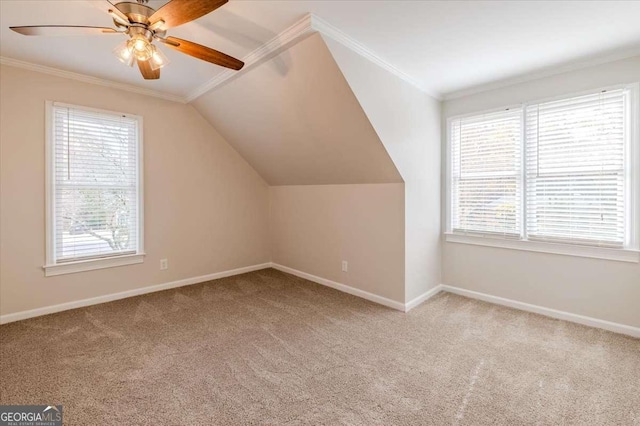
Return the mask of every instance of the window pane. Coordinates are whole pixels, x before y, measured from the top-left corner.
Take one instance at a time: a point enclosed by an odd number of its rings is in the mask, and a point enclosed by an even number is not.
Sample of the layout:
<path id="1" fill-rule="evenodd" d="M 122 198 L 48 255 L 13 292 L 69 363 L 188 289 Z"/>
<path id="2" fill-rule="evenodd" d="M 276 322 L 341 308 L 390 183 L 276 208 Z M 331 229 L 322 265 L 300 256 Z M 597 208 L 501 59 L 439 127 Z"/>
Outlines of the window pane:
<path id="1" fill-rule="evenodd" d="M 56 249 L 58 260 L 91 256 L 101 256 L 136 251 L 137 236 L 136 223 L 137 211 L 135 190 L 107 189 L 90 189 L 64 189 L 57 191 L 56 196 L 58 201 L 56 210 L 57 222 L 56 232 L 58 237 Z"/>
<path id="2" fill-rule="evenodd" d="M 627 96 L 624 90 L 616 90 L 531 106 L 527 108 L 527 230 L 529 238 L 534 239 L 622 247 L 625 235 L 625 182 L 624 178 L 625 158 L 625 122 L 627 103 Z"/>
<path id="3" fill-rule="evenodd" d="M 455 120 L 451 123 L 452 199 L 452 227 L 454 231 L 466 232 L 496 233 L 515 236 L 519 235 L 520 219 L 520 181 L 521 109 Z"/>
<path id="4" fill-rule="evenodd" d="M 458 221 L 456 229 L 483 232 L 512 233 L 516 231 L 517 212 L 516 207 L 516 177 L 504 177 L 500 178 L 462 179 L 457 184 L 458 195 Z"/>

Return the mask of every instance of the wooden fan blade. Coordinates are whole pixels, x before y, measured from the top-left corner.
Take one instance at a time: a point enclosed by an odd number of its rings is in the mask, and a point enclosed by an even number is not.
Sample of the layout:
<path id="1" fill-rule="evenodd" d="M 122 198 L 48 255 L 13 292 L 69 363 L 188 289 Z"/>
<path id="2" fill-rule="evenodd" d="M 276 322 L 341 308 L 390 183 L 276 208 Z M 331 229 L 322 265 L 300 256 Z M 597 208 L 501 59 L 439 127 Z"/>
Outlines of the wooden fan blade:
<path id="1" fill-rule="evenodd" d="M 166 46 L 183 53 L 211 63 L 235 70 L 239 70 L 244 66 L 244 62 L 218 51 L 196 43 L 174 37 L 168 37 L 165 39 L 158 39 L 163 42 L 164 42 Z"/>
<path id="2" fill-rule="evenodd" d="M 119 32 L 113 29 L 104 27 L 75 26 L 49 25 L 47 26 L 26 26 L 10 27 L 10 29 L 20 34 L 31 36 L 80 36 L 106 34 L 118 34 Z"/>
<path id="3" fill-rule="evenodd" d="M 196 19 L 209 13 L 228 2 L 228 0 L 193 0 L 189 1 L 179 0 L 172 0 L 153 13 L 149 19 L 149 23 L 153 24 L 160 20 L 165 21 L 161 28 L 166 29 L 178 26 Z"/>
<path id="4" fill-rule="evenodd" d="M 159 79 L 160 77 L 160 69 L 153 70 L 150 65 L 149 61 L 143 61 L 137 60 L 138 66 L 142 75 L 143 75 L 144 79 L 148 80 L 152 80 Z"/>

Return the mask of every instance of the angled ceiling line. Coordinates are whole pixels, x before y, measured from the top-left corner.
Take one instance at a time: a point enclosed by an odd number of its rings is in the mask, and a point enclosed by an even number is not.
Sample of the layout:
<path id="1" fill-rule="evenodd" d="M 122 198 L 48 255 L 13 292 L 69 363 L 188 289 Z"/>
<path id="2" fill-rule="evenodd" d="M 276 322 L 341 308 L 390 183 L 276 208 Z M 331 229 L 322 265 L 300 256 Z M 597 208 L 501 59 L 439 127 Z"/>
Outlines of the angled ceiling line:
<path id="1" fill-rule="evenodd" d="M 372 50 L 352 37 L 320 18 L 312 14 L 312 25 L 315 30 L 333 39 L 353 51 L 379 66 L 404 81 L 415 87 L 424 93 L 438 100 L 442 100 L 442 96 L 440 93 L 427 89 L 422 82 L 405 73 L 389 62 L 385 60 Z"/>
<path id="2" fill-rule="evenodd" d="M 269 41 L 242 58 L 246 66 L 240 71 L 225 70 L 192 91 L 186 97 L 186 102 L 190 102 L 221 85 L 228 80 L 239 76 L 249 71 L 310 34 L 318 32 L 337 41 L 369 60 L 430 96 L 441 101 L 442 96 L 438 93 L 427 90 L 422 83 L 392 65 L 366 46 L 327 22 L 312 13 L 308 13 L 298 21 L 277 35 Z"/>
<path id="3" fill-rule="evenodd" d="M 315 32 L 312 26 L 312 14 L 309 13 L 289 27 L 275 36 L 270 40 L 243 57 L 242 60 L 245 64 L 244 68 L 239 71 L 225 70 L 188 93 L 185 98 L 186 102 L 190 102 L 221 85 L 229 79 L 234 78 L 247 72 L 276 55 L 281 51 L 286 49 L 306 36 Z"/>

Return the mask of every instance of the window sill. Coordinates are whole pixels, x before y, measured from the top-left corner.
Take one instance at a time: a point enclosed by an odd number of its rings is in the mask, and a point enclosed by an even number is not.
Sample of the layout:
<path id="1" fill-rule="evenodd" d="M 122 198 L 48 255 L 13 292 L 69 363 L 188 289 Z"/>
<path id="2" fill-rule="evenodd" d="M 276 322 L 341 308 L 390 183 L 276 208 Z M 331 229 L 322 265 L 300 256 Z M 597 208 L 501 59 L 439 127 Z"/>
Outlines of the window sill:
<path id="1" fill-rule="evenodd" d="M 451 233 L 445 233 L 445 242 L 458 243 L 502 248 L 555 254 L 602 259 L 635 263 L 640 263 L 640 252 L 636 250 L 622 249 L 616 249 L 577 245 L 563 244 L 509 239 L 490 236 L 466 235 Z"/>
<path id="2" fill-rule="evenodd" d="M 145 254 L 143 252 L 138 254 L 133 254 L 96 259 L 48 265 L 42 266 L 45 271 L 45 276 L 54 276 L 107 268 L 143 263 Z"/>

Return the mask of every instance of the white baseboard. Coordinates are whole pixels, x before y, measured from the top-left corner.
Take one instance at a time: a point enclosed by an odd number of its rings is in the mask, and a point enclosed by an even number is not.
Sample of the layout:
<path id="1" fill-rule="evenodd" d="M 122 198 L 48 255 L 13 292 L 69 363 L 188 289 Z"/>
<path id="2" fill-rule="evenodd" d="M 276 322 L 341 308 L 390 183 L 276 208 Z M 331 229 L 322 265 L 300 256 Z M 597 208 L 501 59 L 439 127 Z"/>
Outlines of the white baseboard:
<path id="1" fill-rule="evenodd" d="M 122 292 L 54 305 L 0 316 L 0 324 L 3 324 L 72 309 L 89 306 L 154 292 L 185 286 L 259 270 L 271 267 L 271 262 L 255 265 L 184 279 L 162 284 L 139 288 Z"/>
<path id="2" fill-rule="evenodd" d="M 405 312 L 405 305 L 404 303 L 393 300 L 368 292 L 333 281 L 278 264 L 272 262 L 271 267 L 277 270 L 294 275 L 325 286 L 330 287 L 343 292 L 392 308 L 401 311 Z"/>
<path id="3" fill-rule="evenodd" d="M 77 308 L 89 306 L 145 294 L 199 283 L 268 268 L 273 268 L 311 281 L 403 312 L 407 312 L 434 296 L 441 291 L 445 291 L 467 297 L 539 314 L 554 318 L 581 324 L 635 337 L 640 339 L 640 328 L 548 308 L 452 286 L 441 284 L 404 304 L 378 295 L 275 263 L 265 263 L 189 278 L 152 286 L 144 287 L 122 292 L 19 312 L 0 316 L 0 324 L 3 324 Z"/>
<path id="4" fill-rule="evenodd" d="M 461 288 L 448 285 L 441 285 L 442 290 L 448 292 L 471 298 L 505 306 L 550 317 L 606 330 L 635 337 L 640 339 L 640 328 L 580 315 L 517 301 Z"/>
<path id="5" fill-rule="evenodd" d="M 413 299 L 405 304 L 405 313 L 416 307 L 437 294 L 442 290 L 442 284 L 440 284 L 435 287 L 427 291 L 421 295 Z"/>

